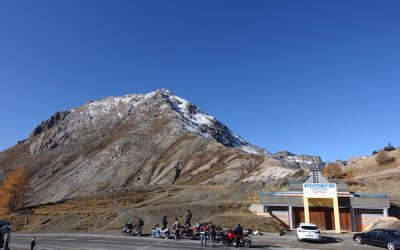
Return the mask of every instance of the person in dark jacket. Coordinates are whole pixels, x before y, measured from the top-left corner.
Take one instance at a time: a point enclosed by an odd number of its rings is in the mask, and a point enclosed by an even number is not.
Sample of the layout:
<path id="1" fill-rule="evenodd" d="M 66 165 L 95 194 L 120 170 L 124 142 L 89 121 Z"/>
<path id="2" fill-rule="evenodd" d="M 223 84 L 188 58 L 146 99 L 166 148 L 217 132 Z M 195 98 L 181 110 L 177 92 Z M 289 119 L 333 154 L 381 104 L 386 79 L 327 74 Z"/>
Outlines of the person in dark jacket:
<path id="1" fill-rule="evenodd" d="M 163 229 L 166 229 L 168 224 L 167 217 L 168 216 L 164 216 L 162 220 Z"/>
<path id="2" fill-rule="evenodd" d="M 144 223 L 143 219 L 139 218 L 137 225 L 139 228 L 140 229 L 142 229 L 143 225 L 144 227 Z"/>
<path id="3" fill-rule="evenodd" d="M 11 233 L 11 231 L 7 224 L 5 224 L 2 229 L 4 240 L 4 250 L 10 250 L 9 245 Z"/>
<path id="4" fill-rule="evenodd" d="M 36 245 L 35 237 L 33 237 L 31 243 L 31 250 L 34 250 L 34 248 Z"/>
<path id="5" fill-rule="evenodd" d="M 186 224 L 189 228 L 191 226 L 191 222 L 192 214 L 190 210 L 188 210 L 186 215 L 185 216 L 185 226 Z"/>
<path id="6" fill-rule="evenodd" d="M 236 229 L 235 227 L 235 232 L 236 236 L 235 241 L 236 243 L 235 248 L 238 248 L 240 243 L 240 240 L 243 235 L 243 229 L 240 224 L 237 224 Z"/>

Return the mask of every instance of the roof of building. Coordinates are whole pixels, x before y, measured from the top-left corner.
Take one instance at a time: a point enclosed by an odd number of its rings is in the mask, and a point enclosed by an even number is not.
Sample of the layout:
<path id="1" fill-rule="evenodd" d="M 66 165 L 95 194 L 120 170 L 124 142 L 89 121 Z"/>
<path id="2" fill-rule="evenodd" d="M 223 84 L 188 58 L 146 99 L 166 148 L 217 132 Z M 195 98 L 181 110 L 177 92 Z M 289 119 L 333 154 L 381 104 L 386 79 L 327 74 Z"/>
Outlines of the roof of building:
<path id="1" fill-rule="evenodd" d="M 339 207 L 350 208 L 350 207 L 357 208 L 375 208 L 379 209 L 384 208 L 390 208 L 389 198 L 385 195 L 381 194 L 357 194 L 355 197 L 352 193 L 347 193 L 347 195 L 338 193 L 338 199 Z M 259 195 L 261 204 L 269 206 L 286 206 L 303 207 L 303 197 L 302 192 L 260 192 Z"/>

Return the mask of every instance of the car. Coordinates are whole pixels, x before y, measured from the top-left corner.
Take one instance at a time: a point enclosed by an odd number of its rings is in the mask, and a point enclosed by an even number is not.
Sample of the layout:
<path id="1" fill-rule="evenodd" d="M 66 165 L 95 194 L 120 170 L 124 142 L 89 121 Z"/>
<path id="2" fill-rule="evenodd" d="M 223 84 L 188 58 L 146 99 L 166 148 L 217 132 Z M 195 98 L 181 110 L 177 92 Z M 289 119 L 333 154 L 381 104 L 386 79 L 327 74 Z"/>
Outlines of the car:
<path id="1" fill-rule="evenodd" d="M 297 228 L 296 231 L 297 231 L 297 235 L 298 241 L 308 240 L 313 241 L 321 242 L 322 240 L 321 234 L 319 228 L 315 225 L 317 224 L 309 223 L 300 223 Z"/>
<path id="2" fill-rule="evenodd" d="M 386 248 L 390 250 L 400 249 L 400 231 L 392 229 L 374 229 L 367 232 L 359 233 L 358 233 L 353 236 L 353 240 L 358 244 L 365 244 L 377 246 Z"/>

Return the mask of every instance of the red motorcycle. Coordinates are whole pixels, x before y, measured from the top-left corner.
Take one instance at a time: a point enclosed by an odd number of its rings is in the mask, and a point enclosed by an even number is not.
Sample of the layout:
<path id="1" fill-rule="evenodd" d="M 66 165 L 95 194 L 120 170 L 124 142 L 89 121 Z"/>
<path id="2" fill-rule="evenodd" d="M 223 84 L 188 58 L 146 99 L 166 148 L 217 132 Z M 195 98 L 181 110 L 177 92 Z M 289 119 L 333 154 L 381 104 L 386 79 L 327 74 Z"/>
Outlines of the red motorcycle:
<path id="1" fill-rule="evenodd" d="M 223 239 L 223 244 L 226 245 L 230 246 L 231 245 L 236 246 L 236 234 L 234 231 L 230 230 L 229 230 Z M 247 234 L 243 234 L 245 235 L 242 235 L 239 241 L 239 247 L 241 247 L 250 248 L 252 243 L 251 240 L 250 236 Z"/>
<path id="2" fill-rule="evenodd" d="M 181 238 L 184 239 L 192 239 L 194 238 L 194 234 L 193 229 L 192 229 L 187 226 L 181 226 Z"/>

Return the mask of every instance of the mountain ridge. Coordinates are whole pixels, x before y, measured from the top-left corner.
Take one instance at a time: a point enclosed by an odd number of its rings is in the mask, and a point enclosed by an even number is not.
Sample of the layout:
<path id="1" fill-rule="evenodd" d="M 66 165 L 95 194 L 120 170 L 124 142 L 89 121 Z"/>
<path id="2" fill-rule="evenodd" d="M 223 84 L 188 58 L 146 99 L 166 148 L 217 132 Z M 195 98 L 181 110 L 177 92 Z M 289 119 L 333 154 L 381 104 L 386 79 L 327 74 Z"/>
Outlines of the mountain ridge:
<path id="1" fill-rule="evenodd" d="M 178 184 L 199 185 L 233 184 L 240 182 L 255 182 L 283 178 L 292 175 L 301 168 L 289 164 L 283 159 L 278 160 L 269 152 L 249 143 L 233 132 L 226 126 L 191 103 L 163 88 L 147 94 L 132 94 L 119 97 L 108 97 L 86 103 L 74 109 L 56 113 L 47 120 L 40 123 L 32 132 L 28 139 L 0 153 L 0 169 L 7 170 L 20 166 L 26 170 L 31 179 L 35 194 L 31 200 L 32 205 L 58 201 L 63 199 L 95 194 L 105 190 L 117 187 L 134 187 L 150 185 Z"/>

